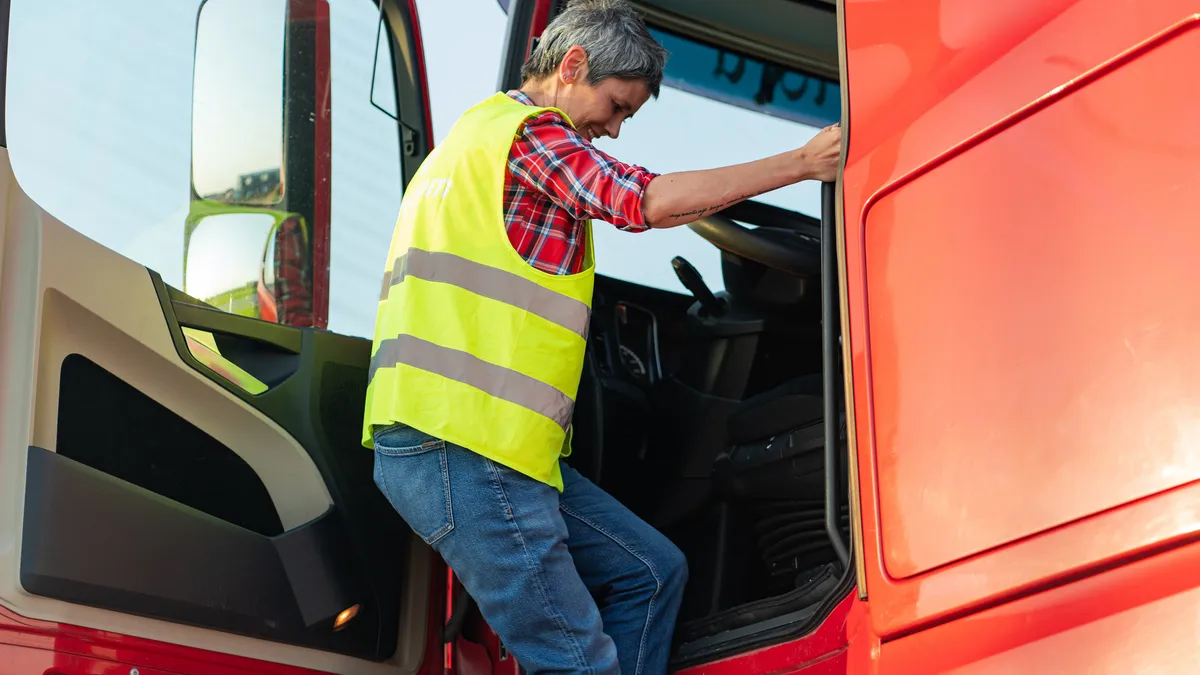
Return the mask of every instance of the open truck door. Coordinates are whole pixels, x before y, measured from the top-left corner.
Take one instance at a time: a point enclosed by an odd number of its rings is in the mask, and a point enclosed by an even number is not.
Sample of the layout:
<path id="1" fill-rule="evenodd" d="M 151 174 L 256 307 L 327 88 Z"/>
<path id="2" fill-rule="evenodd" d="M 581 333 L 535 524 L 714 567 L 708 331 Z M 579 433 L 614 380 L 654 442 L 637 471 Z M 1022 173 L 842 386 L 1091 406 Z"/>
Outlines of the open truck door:
<path id="1" fill-rule="evenodd" d="M 377 148 L 359 163 L 384 167 L 388 232 L 404 185 L 432 145 L 416 6 L 411 1 L 205 0 L 182 9 L 144 2 L 126 34 L 101 3 L 52 3 L 0 1 L 0 53 L 9 56 L 6 124 L 0 127 L 0 418 L 0 660 L 10 672 L 315 672 L 399 674 L 440 671 L 444 567 L 399 518 L 373 484 L 372 454 L 359 445 L 370 339 L 320 330 L 329 323 L 331 245 L 355 220 L 331 191 L 354 188 L 330 166 L 340 150 Z M 96 210 L 71 207 L 69 173 L 55 191 L 21 151 L 37 152 L 38 133 L 73 141 L 38 125 L 38 117 L 63 112 L 36 87 L 67 72 L 27 70 L 39 40 L 79 40 L 78 23 L 60 19 L 73 10 L 94 14 L 91 26 L 108 26 L 105 52 L 155 31 L 195 35 L 193 133 L 171 137 L 187 125 L 187 107 L 151 96 L 148 102 L 185 115 L 165 118 L 158 153 L 192 146 L 194 162 L 170 170 L 193 178 L 191 195 L 161 231 L 185 247 L 140 253 L 172 278 L 122 255 L 120 234 Z M 276 292 L 281 259 L 301 268 L 307 299 Z M 163 55 L 163 69 L 191 61 L 193 50 L 185 41 L 181 51 Z M 120 164 L 120 147 L 93 169 Z M 351 122 L 351 136 L 330 121 L 340 115 Z"/>

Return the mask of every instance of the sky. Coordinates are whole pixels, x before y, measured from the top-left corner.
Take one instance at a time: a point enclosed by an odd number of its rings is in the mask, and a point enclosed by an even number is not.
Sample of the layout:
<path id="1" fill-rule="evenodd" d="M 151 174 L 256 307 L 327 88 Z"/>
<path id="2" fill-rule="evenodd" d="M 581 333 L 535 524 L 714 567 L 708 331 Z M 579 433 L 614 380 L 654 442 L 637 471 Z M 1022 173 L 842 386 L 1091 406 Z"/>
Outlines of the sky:
<path id="1" fill-rule="evenodd" d="M 201 16 L 202 43 L 197 45 L 197 0 L 12 0 L 7 103 L 8 140 L 16 177 L 26 192 L 57 218 L 108 247 L 159 272 L 171 285 L 213 288 L 251 280 L 256 274 L 254 255 L 227 256 L 224 267 L 189 266 L 189 280 L 183 279 L 183 232 L 193 168 L 193 56 L 205 62 L 196 68 L 196 181 L 202 193 L 224 189 L 235 175 L 279 164 L 279 62 L 269 58 L 281 46 L 281 35 L 266 28 L 281 15 L 284 0 L 210 0 Z M 401 197 L 395 122 L 372 105 L 370 73 L 375 60 L 376 8 L 370 0 L 329 0 L 331 16 L 333 155 L 330 328 L 348 334 L 370 336 L 387 246 Z M 596 145 L 616 158 L 662 173 L 738 163 L 800 147 L 817 129 L 739 108 L 667 87 L 626 125 L 619 139 L 600 139 Z M 495 91 L 506 18 L 496 0 L 417 0 L 426 52 L 435 140 L 440 140 L 463 110 Z M 718 250 L 684 227 L 631 235 L 599 222 L 595 230 L 597 267 L 599 273 L 683 293 L 669 263 L 678 254 L 692 262 L 715 291 L 722 288 Z M 763 201 L 814 215 L 819 212 L 819 185 L 800 184 L 762 196 Z M 231 96 L 215 100 L 202 92 L 232 77 Z M 259 228 L 241 229 L 248 249 Z"/>

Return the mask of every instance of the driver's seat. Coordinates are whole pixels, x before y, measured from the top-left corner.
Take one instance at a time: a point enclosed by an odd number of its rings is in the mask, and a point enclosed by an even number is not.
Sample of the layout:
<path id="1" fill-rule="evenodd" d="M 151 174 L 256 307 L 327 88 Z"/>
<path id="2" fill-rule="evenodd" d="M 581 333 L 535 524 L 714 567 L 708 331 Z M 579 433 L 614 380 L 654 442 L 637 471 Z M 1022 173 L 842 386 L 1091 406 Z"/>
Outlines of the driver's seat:
<path id="1" fill-rule="evenodd" d="M 729 498 L 777 499 L 818 498 L 824 492 L 824 419 L 823 383 L 820 373 L 798 377 L 741 402 L 728 418 L 727 429 L 730 447 L 718 455 L 714 464 L 714 473 L 721 491 Z"/>
<path id="2" fill-rule="evenodd" d="M 741 402 L 728 418 L 728 437 L 732 445 L 750 443 L 819 422 L 823 415 L 823 404 L 822 377 L 819 373 L 799 377 Z"/>

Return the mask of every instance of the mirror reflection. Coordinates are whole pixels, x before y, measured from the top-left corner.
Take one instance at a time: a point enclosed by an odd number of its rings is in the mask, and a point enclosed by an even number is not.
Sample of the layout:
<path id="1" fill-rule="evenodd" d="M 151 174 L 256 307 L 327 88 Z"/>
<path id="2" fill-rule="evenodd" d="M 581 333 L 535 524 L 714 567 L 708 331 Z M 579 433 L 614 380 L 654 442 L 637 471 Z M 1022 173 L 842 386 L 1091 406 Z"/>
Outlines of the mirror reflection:
<path id="1" fill-rule="evenodd" d="M 309 235 L 304 220 L 288 213 L 252 211 L 232 207 L 225 211 L 202 216 L 185 231 L 184 292 L 218 309 L 245 316 L 296 326 L 310 326 L 312 316 L 311 269 L 308 263 L 310 246 Z"/>
<path id="2" fill-rule="evenodd" d="M 203 5 L 198 18 L 194 70 L 192 187 L 196 198 L 228 204 L 278 204 L 283 196 L 283 102 L 285 23 L 286 0 L 210 0 Z"/>
<path id="3" fill-rule="evenodd" d="M 184 292 L 219 309 L 240 315 L 261 318 L 259 298 L 264 259 L 264 245 L 274 230 L 275 219 L 267 213 L 226 213 L 207 216 L 199 220 L 186 236 L 187 254 L 184 263 Z"/>

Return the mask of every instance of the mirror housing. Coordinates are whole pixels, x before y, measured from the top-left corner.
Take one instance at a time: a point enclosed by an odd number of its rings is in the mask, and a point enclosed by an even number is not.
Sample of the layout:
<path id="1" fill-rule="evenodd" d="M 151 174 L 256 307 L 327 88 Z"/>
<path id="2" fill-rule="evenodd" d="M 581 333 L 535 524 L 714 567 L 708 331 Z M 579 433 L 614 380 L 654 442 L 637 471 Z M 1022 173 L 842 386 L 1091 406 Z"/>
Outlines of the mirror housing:
<path id="1" fill-rule="evenodd" d="M 184 235 L 184 291 L 226 311 L 294 326 L 326 326 L 328 296 L 314 291 L 328 288 L 328 232 L 330 200 L 330 121 L 328 96 L 329 66 L 317 59 L 319 41 L 328 39 L 328 8 L 322 0 L 205 0 L 197 18 L 193 95 L 191 199 Z"/>

